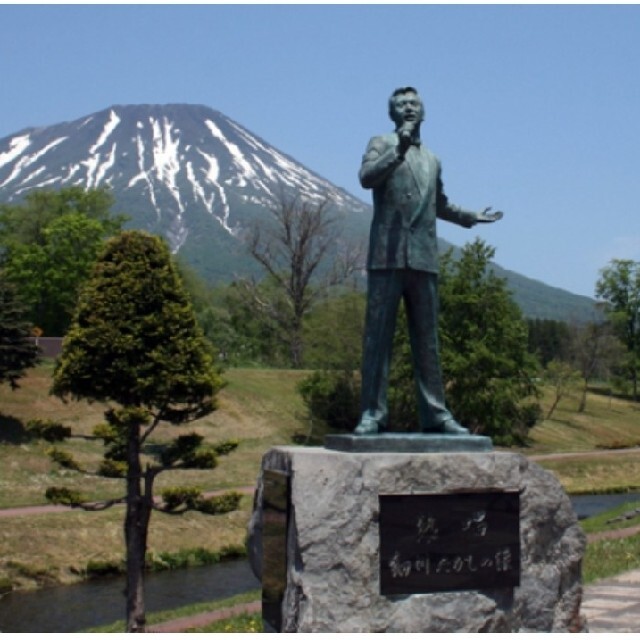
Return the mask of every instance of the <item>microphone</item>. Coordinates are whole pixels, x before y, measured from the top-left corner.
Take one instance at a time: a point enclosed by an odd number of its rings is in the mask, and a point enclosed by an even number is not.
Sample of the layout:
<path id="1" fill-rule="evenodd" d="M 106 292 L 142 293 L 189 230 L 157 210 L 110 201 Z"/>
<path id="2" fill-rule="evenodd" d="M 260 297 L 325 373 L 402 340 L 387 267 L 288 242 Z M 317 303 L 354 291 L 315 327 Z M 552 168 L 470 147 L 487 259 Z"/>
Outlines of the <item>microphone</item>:
<path id="1" fill-rule="evenodd" d="M 414 122 L 404 122 L 398 132 L 399 137 L 402 143 L 407 146 L 410 144 L 415 124 Z"/>

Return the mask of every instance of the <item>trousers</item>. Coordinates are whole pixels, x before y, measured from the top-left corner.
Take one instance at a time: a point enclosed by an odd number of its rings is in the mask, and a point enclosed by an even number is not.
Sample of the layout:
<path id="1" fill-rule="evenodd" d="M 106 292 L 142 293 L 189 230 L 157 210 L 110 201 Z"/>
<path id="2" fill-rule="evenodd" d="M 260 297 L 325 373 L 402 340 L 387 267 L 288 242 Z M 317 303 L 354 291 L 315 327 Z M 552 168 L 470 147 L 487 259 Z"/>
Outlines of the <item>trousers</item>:
<path id="1" fill-rule="evenodd" d="M 401 299 L 404 300 L 408 324 L 416 388 L 419 423 L 415 431 L 438 431 L 442 424 L 453 417 L 445 405 L 443 383 L 440 362 L 437 330 L 438 314 L 438 276 L 434 273 L 409 269 L 369 270 L 368 277 L 367 307 L 363 349 L 361 407 L 363 420 L 374 420 L 382 431 L 388 426 L 388 389 L 389 373 L 398 307 Z"/>

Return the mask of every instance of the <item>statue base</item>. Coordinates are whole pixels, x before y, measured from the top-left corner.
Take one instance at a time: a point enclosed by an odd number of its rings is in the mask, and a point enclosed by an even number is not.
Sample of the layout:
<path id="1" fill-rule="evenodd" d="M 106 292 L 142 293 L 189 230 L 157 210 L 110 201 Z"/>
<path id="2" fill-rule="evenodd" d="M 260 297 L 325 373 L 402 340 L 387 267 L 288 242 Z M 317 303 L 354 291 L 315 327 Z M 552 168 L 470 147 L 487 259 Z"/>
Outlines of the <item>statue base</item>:
<path id="1" fill-rule="evenodd" d="M 581 564 L 586 542 L 569 499 L 554 476 L 520 454 L 500 452 L 403 453 L 354 453 L 318 448 L 285 446 L 272 448 L 264 455 L 249 530 L 249 558 L 255 574 L 262 580 L 264 628 L 281 632 L 324 633 L 574 632 L 587 630 L 581 613 Z"/>
<path id="2" fill-rule="evenodd" d="M 468 435 L 451 435 L 435 433 L 382 433 L 369 435 L 339 434 L 325 436 L 325 447 L 332 450 L 356 453 L 432 453 L 455 452 L 484 452 L 493 451 L 492 440 L 488 436 Z"/>

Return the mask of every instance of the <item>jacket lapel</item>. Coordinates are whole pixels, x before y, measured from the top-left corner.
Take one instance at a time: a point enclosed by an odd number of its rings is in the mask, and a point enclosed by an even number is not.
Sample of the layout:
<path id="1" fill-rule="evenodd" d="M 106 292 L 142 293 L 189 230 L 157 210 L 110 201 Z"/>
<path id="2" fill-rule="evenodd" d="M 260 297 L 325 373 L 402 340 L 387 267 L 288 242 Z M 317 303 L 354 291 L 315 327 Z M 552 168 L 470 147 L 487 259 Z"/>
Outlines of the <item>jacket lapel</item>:
<path id="1" fill-rule="evenodd" d="M 432 165 L 430 155 L 423 146 L 416 148 L 412 148 L 411 152 L 406 155 L 407 163 L 410 169 L 420 196 L 420 204 L 415 209 L 412 215 L 412 222 L 422 213 L 429 198 L 430 185 L 431 181 Z"/>

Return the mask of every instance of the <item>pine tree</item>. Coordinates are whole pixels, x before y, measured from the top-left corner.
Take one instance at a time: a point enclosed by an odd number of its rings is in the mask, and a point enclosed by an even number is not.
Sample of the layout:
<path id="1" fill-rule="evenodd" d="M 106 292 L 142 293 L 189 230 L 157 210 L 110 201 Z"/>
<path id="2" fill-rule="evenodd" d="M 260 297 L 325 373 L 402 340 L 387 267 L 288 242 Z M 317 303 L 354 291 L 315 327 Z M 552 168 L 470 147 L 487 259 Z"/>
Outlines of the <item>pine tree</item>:
<path id="1" fill-rule="evenodd" d="M 14 286 L 5 279 L 4 273 L 0 270 L 0 383 L 8 382 L 13 389 L 18 387 L 18 380 L 25 375 L 26 369 L 33 367 L 37 363 L 38 355 L 38 350 L 34 342 L 29 339 L 31 332 L 31 325 L 24 320 L 24 308 L 17 296 Z"/>
<path id="2" fill-rule="evenodd" d="M 444 255 L 441 261 L 440 282 L 440 336 L 447 403 L 458 420 L 474 432 L 491 436 L 495 444 L 505 445 L 524 444 L 529 430 L 540 416 L 535 379 L 537 375 L 537 364 L 534 356 L 528 352 L 527 325 L 518 306 L 512 298 L 505 279 L 497 277 L 489 265 L 496 251 L 479 239 L 464 246 L 459 260 L 453 261 L 451 251 Z"/>
<path id="3" fill-rule="evenodd" d="M 142 466 L 143 445 L 160 423 L 182 424 L 208 414 L 215 409 L 215 396 L 223 382 L 215 369 L 210 346 L 204 338 L 167 247 L 159 238 L 140 231 L 122 232 L 108 241 L 81 295 L 77 311 L 54 372 L 53 393 L 62 398 L 85 399 L 104 402 L 111 406 L 106 414 L 107 424 L 102 435 L 109 446 L 104 471 L 116 472 L 119 462 L 126 472 L 126 506 L 125 528 L 127 569 L 127 630 L 131 632 L 145 631 L 143 576 L 149 522 L 152 509 L 162 508 L 153 501 L 154 480 L 159 472 L 173 468 L 212 468 L 215 464 L 215 451 L 201 447 L 202 438 L 195 433 L 182 436 L 165 452 L 158 464 Z M 173 495 L 162 510 L 175 511 L 178 505 L 207 512 L 209 505 L 184 492 Z M 49 499 L 82 507 L 79 496 L 66 496 L 62 490 L 51 489 Z"/>

